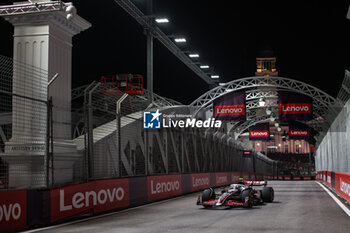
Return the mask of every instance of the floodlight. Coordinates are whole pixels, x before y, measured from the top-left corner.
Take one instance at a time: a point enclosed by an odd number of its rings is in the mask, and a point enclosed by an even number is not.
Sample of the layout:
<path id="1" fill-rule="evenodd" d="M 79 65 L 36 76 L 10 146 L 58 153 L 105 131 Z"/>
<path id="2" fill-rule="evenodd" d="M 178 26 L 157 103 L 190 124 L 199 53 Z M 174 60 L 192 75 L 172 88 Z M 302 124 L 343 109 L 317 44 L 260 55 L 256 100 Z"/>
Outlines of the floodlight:
<path id="1" fill-rule="evenodd" d="M 156 18 L 155 21 L 160 24 L 164 23 L 168 23 L 170 21 L 166 18 Z"/>
<path id="2" fill-rule="evenodd" d="M 177 43 L 185 43 L 186 41 L 186 39 L 184 38 L 176 38 L 173 40 Z"/>
<path id="3" fill-rule="evenodd" d="M 189 54 L 189 57 L 194 58 L 198 58 L 199 56 L 199 54 Z"/>

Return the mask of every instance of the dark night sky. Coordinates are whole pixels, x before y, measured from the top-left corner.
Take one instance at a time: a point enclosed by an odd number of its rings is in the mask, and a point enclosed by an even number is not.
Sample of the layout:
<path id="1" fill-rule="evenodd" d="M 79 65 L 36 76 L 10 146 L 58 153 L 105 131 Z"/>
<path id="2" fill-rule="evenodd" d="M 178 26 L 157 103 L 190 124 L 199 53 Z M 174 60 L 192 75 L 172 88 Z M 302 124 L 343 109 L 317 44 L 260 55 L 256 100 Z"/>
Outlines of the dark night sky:
<path id="1" fill-rule="evenodd" d="M 155 14 L 169 17 L 170 23 L 160 28 L 167 34 L 185 35 L 189 43 L 182 49 L 198 52 L 201 56 L 199 61 L 211 65 L 221 77 L 220 82 L 227 82 L 231 80 L 255 75 L 255 59 L 260 49 L 267 45 L 272 47 L 277 58 L 277 68 L 281 77 L 292 78 L 309 83 L 336 97 L 344 76 L 344 70 L 350 67 L 350 20 L 345 19 L 350 1 L 318 1 L 312 0 L 304 1 L 272 1 L 184 0 L 154 0 Z M 73 38 L 73 88 L 99 79 L 101 74 L 134 73 L 146 74 L 146 40 L 141 26 L 112 0 L 95 1 L 89 0 L 72 0 L 78 10 L 78 14 L 92 23 L 93 27 Z M 198 77 L 160 44 L 155 41 L 154 88 L 156 93 L 188 104 L 208 90 L 208 85 Z M 12 26 L 1 18 L 0 23 L 1 37 L 0 54 L 12 57 Z M 145 0 L 132 1 L 143 10 L 145 6 Z M 13 2 L 0 0 L 1 5 Z"/>

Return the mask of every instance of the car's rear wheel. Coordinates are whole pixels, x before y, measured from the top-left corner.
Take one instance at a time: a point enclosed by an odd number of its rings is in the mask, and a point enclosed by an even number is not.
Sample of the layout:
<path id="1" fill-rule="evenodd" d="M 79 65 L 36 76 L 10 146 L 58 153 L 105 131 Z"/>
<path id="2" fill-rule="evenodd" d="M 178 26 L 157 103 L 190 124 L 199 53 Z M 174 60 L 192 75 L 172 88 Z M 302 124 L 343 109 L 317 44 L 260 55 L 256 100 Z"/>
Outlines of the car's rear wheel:
<path id="1" fill-rule="evenodd" d="M 210 189 L 205 189 L 202 193 L 202 202 L 207 201 L 213 199 L 217 198 L 216 197 L 215 193 L 213 188 L 208 188 Z M 213 206 L 209 205 L 204 205 L 204 204 L 202 205 L 206 208 L 209 208 Z"/>
<path id="2" fill-rule="evenodd" d="M 274 191 L 272 187 L 264 187 L 262 191 L 262 198 L 264 202 L 273 202 L 274 198 Z"/>
<path id="3" fill-rule="evenodd" d="M 253 207 L 254 197 L 253 198 L 253 193 L 251 189 L 246 189 L 248 190 L 243 190 L 241 198 L 243 199 L 240 201 L 247 203 L 247 206 L 245 207 L 251 208 Z M 248 200 L 245 199 L 249 198 L 248 199 Z"/>

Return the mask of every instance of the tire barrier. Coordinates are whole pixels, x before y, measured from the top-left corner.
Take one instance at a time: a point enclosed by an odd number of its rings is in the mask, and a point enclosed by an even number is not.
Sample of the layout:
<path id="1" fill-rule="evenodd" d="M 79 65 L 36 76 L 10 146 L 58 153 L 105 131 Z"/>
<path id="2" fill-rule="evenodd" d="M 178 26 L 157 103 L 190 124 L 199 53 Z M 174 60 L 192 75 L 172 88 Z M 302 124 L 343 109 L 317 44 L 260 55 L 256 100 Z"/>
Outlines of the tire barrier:
<path id="1" fill-rule="evenodd" d="M 138 177 L 98 180 L 82 183 L 73 184 L 49 189 L 31 190 L 0 191 L 0 232 L 8 232 L 21 230 L 69 220 L 74 218 L 132 207 L 185 194 L 202 190 L 214 186 L 218 187 L 227 185 L 238 182 L 240 177 L 247 179 L 280 179 L 284 177 L 280 176 L 275 176 L 245 172 L 220 172 L 214 173 L 175 174 L 169 175 L 158 175 L 143 177 Z M 350 191 L 350 187 L 346 189 Z"/>
<path id="2" fill-rule="evenodd" d="M 317 180 L 321 182 L 327 186 L 345 200 L 345 201 L 350 202 L 350 174 L 330 171 L 318 171 L 316 177 Z"/>

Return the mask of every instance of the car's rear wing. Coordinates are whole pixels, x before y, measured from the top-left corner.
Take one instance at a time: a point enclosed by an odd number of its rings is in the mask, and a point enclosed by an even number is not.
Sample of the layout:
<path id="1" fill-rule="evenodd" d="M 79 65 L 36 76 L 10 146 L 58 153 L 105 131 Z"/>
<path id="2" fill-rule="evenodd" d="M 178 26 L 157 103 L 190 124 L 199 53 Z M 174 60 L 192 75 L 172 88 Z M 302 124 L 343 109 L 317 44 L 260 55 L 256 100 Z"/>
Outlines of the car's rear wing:
<path id="1" fill-rule="evenodd" d="M 254 186 L 265 186 L 267 185 L 267 181 L 245 181 L 243 182 L 247 185 Z"/>

